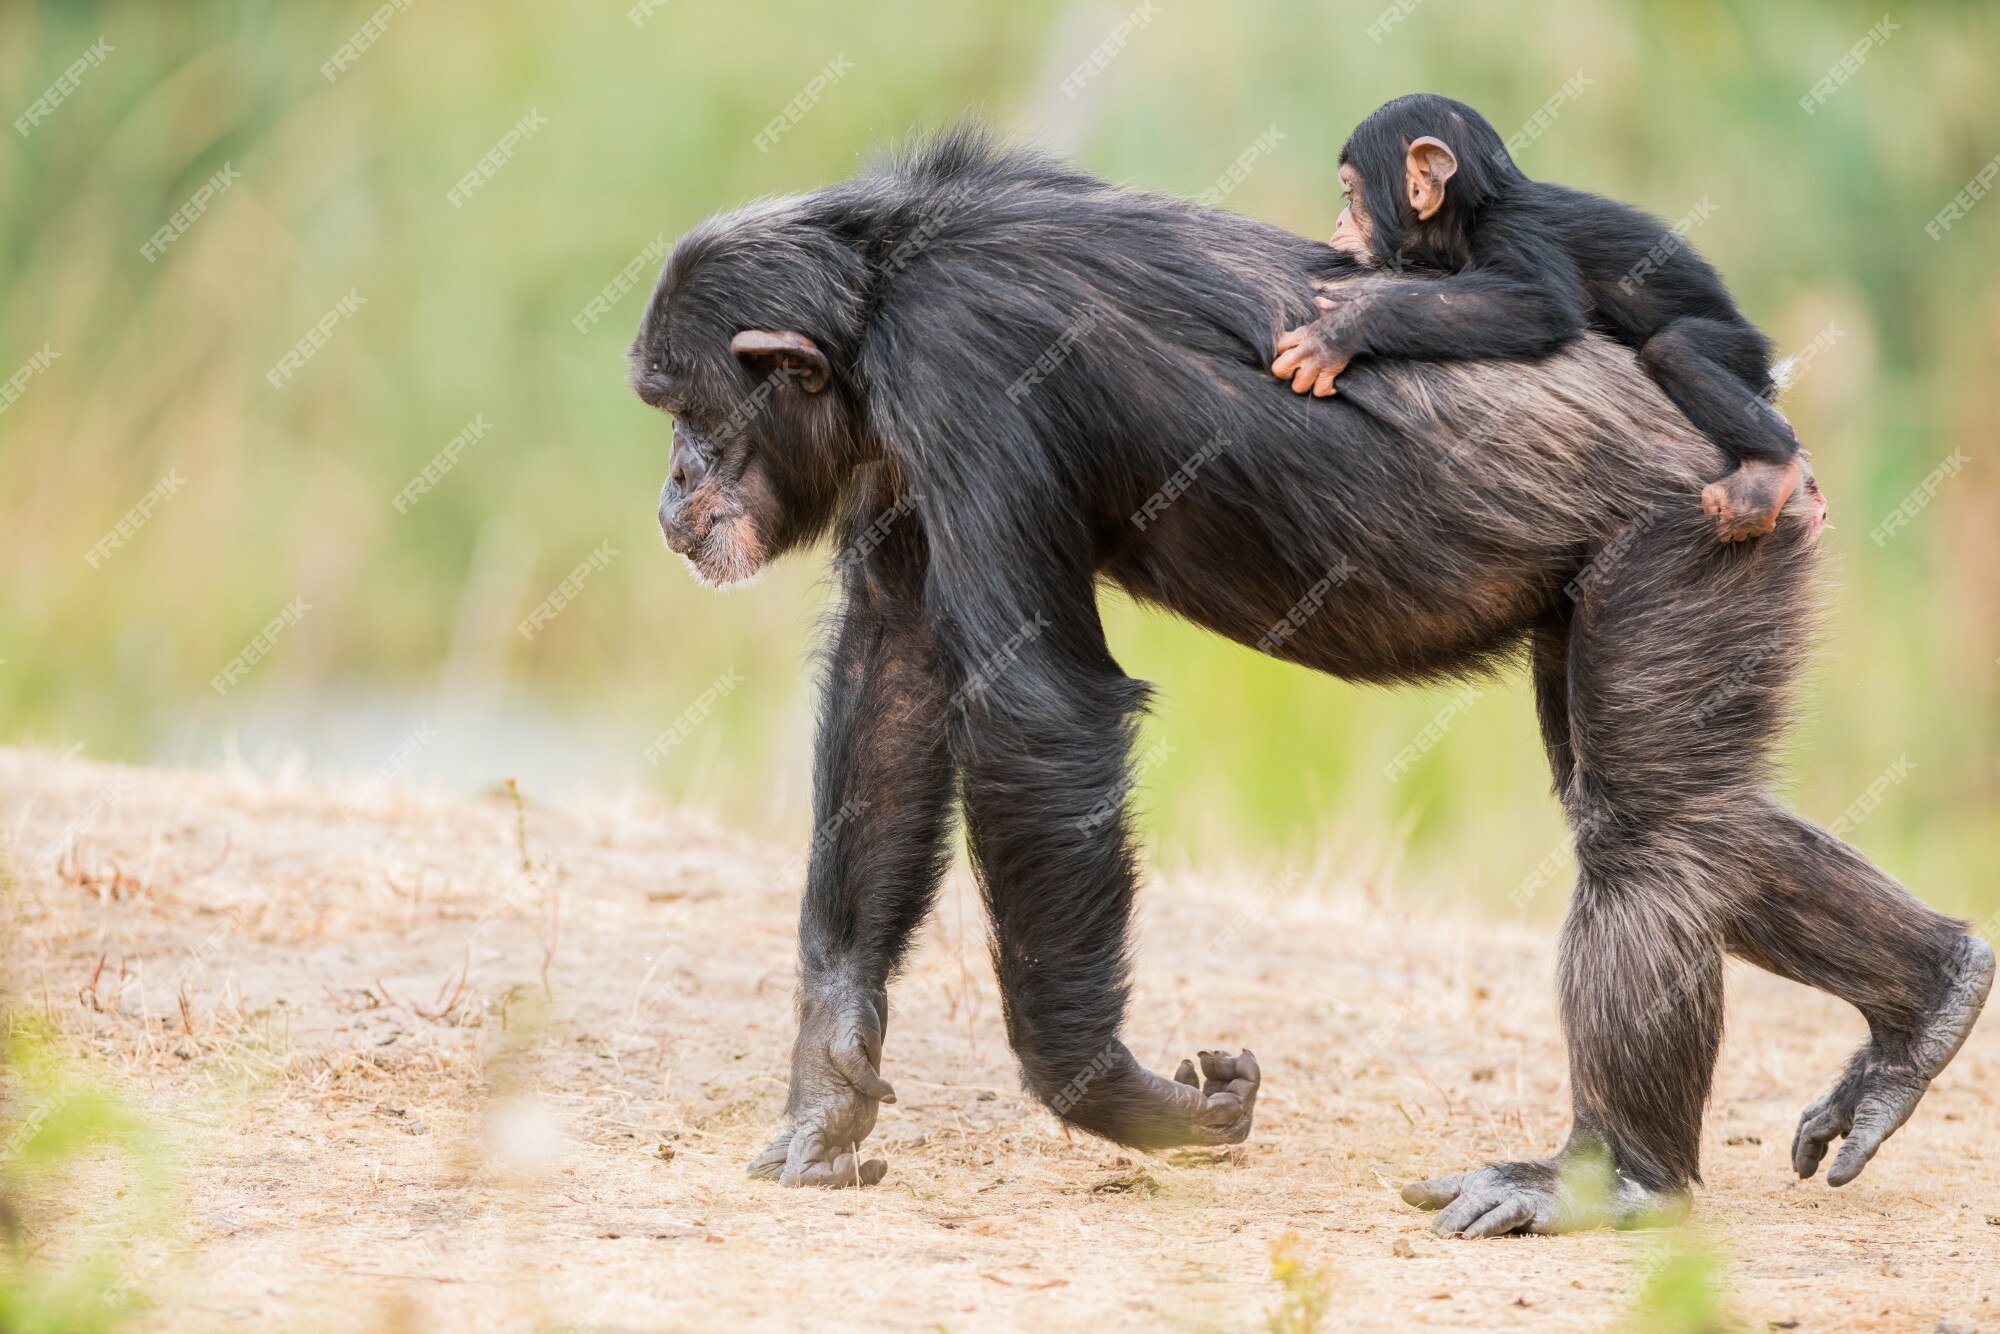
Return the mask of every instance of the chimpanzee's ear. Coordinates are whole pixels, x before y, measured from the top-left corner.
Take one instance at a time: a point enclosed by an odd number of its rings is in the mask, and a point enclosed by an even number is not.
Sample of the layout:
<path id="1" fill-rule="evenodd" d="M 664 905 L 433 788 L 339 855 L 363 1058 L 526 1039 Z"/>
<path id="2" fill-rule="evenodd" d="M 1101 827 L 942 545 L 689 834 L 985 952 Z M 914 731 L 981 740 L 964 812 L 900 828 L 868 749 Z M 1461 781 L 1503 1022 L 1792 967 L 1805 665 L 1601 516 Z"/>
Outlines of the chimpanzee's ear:
<path id="1" fill-rule="evenodd" d="M 747 366 L 759 374 L 781 372 L 807 393 L 817 393 L 824 389 L 830 377 L 828 360 L 810 337 L 795 331 L 751 330 L 738 332 L 731 341 L 731 351 Z"/>
<path id="2" fill-rule="evenodd" d="M 1410 144 L 1406 158 L 1406 179 L 1408 198 L 1419 219 L 1427 220 L 1436 214 L 1445 202 L 1445 185 L 1458 168 L 1456 156 L 1442 140 L 1427 135 L 1416 139 Z"/>

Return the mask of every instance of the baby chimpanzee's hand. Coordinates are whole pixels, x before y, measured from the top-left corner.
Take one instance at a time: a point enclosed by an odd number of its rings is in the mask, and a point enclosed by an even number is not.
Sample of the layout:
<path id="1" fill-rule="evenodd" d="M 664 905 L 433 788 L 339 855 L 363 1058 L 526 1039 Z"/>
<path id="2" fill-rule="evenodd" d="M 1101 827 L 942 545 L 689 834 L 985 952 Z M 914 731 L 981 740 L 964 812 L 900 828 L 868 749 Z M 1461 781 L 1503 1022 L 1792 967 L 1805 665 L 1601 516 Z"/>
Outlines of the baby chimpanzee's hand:
<path id="1" fill-rule="evenodd" d="M 1335 300 L 1323 295 L 1314 299 L 1324 313 L 1317 321 L 1282 333 L 1275 344 L 1279 354 L 1270 368 L 1279 379 L 1291 379 L 1294 393 L 1326 397 L 1335 393 L 1335 382 L 1357 352 L 1345 334 L 1346 320 L 1341 318 Z"/>

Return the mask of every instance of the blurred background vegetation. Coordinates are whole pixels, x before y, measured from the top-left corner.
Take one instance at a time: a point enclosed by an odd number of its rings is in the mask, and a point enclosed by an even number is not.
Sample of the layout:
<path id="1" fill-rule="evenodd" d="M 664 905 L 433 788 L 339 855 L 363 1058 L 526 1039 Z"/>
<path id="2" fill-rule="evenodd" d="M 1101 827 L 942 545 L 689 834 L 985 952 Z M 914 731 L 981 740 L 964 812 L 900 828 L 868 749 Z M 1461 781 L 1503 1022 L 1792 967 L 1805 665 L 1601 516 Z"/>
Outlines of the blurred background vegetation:
<path id="1" fill-rule="evenodd" d="M 972 110 L 1122 183 L 1199 195 L 1274 128 L 1225 206 L 1323 235 L 1337 212 L 1336 153 L 1352 123 L 1390 95 L 1427 88 L 1470 100 L 1510 135 L 1568 84 L 1573 91 L 1519 155 L 1528 173 L 1634 200 L 1669 220 L 1707 213 L 1691 235 L 1785 352 L 1817 348 L 1786 402 L 1834 505 L 1826 561 L 1830 628 L 1790 767 L 1794 800 L 1822 822 L 1859 811 L 1852 837 L 1941 907 L 1982 914 L 2000 903 L 2000 375 L 2000 204 L 1979 207 L 1934 240 L 1925 227 L 2000 149 L 2000 16 L 1990 4 L 1910 9 L 1810 115 L 1799 102 L 1882 17 L 1879 7 L 1844 3 L 1199 4 L 1184 0 L 748 7 L 657 1 L 460 6 L 404 0 L 347 68 L 323 72 L 377 5 L 132 4 L 13 4 L 0 11 L 0 108 L 11 123 L 101 38 L 109 48 L 39 123 L 0 136 L 0 382 L 51 348 L 0 416 L 0 737 L 135 761 L 283 763 L 471 787 L 514 775 L 531 795 L 640 785 L 775 838 L 803 838 L 812 711 L 805 652 L 827 592 L 817 559 L 795 559 L 726 597 L 699 589 L 658 543 L 653 514 L 670 431 L 624 389 L 622 359 L 655 264 L 600 322 L 572 322 L 651 243 L 749 199 L 838 181 L 875 145 Z M 1561 892 L 1523 896 L 1561 836 L 1522 682 L 1498 682 L 1397 782 L 1384 771 L 1451 695 L 1363 691 L 1265 660 L 1107 596 L 1106 613 L 1124 666 L 1161 687 L 1143 780 L 1146 829 L 1163 856 L 1276 860 L 1319 855 L 1531 915 L 1559 912 Z M 311 608 L 225 698 L 208 682 L 295 597 Z M 491 427 L 406 515 L 391 500 L 474 418 Z M 1904 530 L 1880 545 L 1870 531 L 1956 449 L 1968 460 Z M 605 542 L 616 553 L 532 641 L 515 626 Z M 265 374 L 350 292 L 365 301 L 280 389 Z M 732 671 L 741 680 L 657 769 L 644 748 Z M 446 194 L 531 112 L 547 119 L 460 208 Z M 97 568 L 85 554 L 167 476 L 181 485 Z M 154 261 L 141 248 L 224 169 L 239 174 Z M 765 151 L 755 139 L 831 63 L 842 71 Z M 1102 70 L 1078 70 L 1124 23 L 1126 36 Z"/>

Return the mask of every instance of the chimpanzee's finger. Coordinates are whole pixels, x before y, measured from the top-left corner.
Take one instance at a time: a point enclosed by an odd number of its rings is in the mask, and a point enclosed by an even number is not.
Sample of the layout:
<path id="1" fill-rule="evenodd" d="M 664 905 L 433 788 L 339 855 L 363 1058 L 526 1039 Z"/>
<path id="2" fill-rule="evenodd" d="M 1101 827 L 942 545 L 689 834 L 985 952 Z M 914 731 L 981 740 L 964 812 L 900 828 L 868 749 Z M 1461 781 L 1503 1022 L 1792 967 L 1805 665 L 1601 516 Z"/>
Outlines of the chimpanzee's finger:
<path id="1" fill-rule="evenodd" d="M 873 1159 L 857 1164 L 857 1155 L 851 1151 L 843 1151 L 830 1162 L 817 1162 L 809 1164 L 802 1170 L 794 1185 L 827 1188 L 852 1188 L 877 1184 L 886 1176 L 887 1164 L 883 1159 Z"/>
<path id="2" fill-rule="evenodd" d="M 1235 1095 L 1245 1108 L 1253 1105 L 1261 1080 L 1261 1072 L 1252 1053 L 1245 1049 L 1233 1056 L 1224 1051 L 1204 1051 L 1199 1054 L 1206 1080 L 1202 1088 L 1206 1094 L 1228 1093 Z"/>
<path id="3" fill-rule="evenodd" d="M 849 1083 L 864 1095 L 885 1103 L 894 1103 L 896 1099 L 893 1087 L 877 1073 L 858 1040 L 833 1046 L 830 1054 L 833 1065 Z"/>
<path id="4" fill-rule="evenodd" d="M 837 1188 L 852 1185 L 854 1174 L 854 1155 L 850 1152 L 843 1152 L 830 1162 L 818 1161 L 806 1164 L 793 1183 L 798 1186 Z"/>
<path id="5" fill-rule="evenodd" d="M 816 1168 L 824 1166 L 825 1158 L 823 1135 L 817 1128 L 795 1131 L 785 1165 L 779 1177 L 780 1185 L 791 1186 L 805 1184 L 807 1176 Z"/>
<path id="6" fill-rule="evenodd" d="M 777 1180 L 781 1174 L 789 1155 L 793 1131 L 788 1130 L 781 1133 L 753 1157 L 747 1169 L 749 1175 L 760 1179 Z"/>

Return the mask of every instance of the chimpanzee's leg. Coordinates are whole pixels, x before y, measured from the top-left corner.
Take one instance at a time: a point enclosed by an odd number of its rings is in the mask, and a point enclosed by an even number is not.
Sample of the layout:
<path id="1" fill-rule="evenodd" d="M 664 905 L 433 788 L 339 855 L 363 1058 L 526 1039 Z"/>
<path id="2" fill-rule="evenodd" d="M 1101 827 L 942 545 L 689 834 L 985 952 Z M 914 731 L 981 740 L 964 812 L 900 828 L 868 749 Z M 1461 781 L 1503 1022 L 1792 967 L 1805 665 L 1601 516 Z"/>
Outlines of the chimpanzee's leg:
<path id="1" fill-rule="evenodd" d="M 1786 501 L 1804 476 L 1797 439 L 1783 417 L 1762 396 L 1755 382 L 1764 376 L 1765 339 L 1748 324 L 1692 318 L 1675 321 L 1653 334 L 1639 351 L 1640 364 L 1695 426 L 1726 454 L 1735 467 L 1703 490 L 1703 503 L 1723 541 L 1737 541 L 1771 532 Z"/>
<path id="2" fill-rule="evenodd" d="M 1506 1163 L 1405 1188 L 1407 1201 L 1440 1210 L 1437 1230 L 1477 1236 L 1645 1223 L 1680 1211 L 1697 1173 L 1700 1127 L 1721 1032 L 1723 946 L 1746 807 L 1761 811 L 1767 751 L 1781 718 L 1778 694 L 1800 655 L 1806 615 L 1797 598 L 1810 544 L 1802 515 L 1753 552 L 1720 550 L 1690 499 L 1642 516 L 1606 545 L 1604 563 L 1582 587 L 1567 633 L 1566 674 L 1552 672 L 1548 640 L 1538 641 L 1536 682 L 1545 717 L 1558 706 L 1557 682 L 1567 696 L 1567 730 L 1549 728 L 1552 763 L 1571 757 L 1563 800 L 1575 839 L 1580 878 L 1560 943 L 1559 982 L 1575 1106 L 1570 1142 L 1551 1160 Z M 1741 670 L 1745 643 L 1758 645 L 1758 671 Z"/>
<path id="3" fill-rule="evenodd" d="M 1260 1074 L 1251 1053 L 1201 1052 L 1201 1071 L 1185 1060 L 1175 1080 L 1146 1071 L 1118 1038 L 1128 992 L 1128 930 L 1133 898 L 1134 859 L 1124 816 L 1133 725 L 1146 697 L 1143 683 L 1124 677 L 1099 643 L 1078 643 L 1059 657 L 1050 652 L 1054 628 L 1014 660 L 983 670 L 965 695 L 965 715 L 954 729 L 969 847 L 994 926 L 993 954 L 1008 1032 L 1029 1089 L 1066 1123 L 1138 1149 L 1241 1142 L 1250 1131 Z"/>
<path id="4" fill-rule="evenodd" d="M 1531 644 L 1530 668 L 1540 729 L 1551 771 L 1553 789 L 1559 798 L 1566 790 L 1574 773 L 1574 756 L 1569 715 L 1569 692 L 1567 683 L 1569 631 L 1567 608 L 1535 627 Z"/>
<path id="5" fill-rule="evenodd" d="M 792 1185 L 870 1185 L 886 1171 L 882 1161 L 860 1162 L 858 1148 L 875 1123 L 877 1104 L 895 1096 L 879 1073 L 887 1014 L 887 986 L 913 932 L 929 910 L 948 861 L 953 775 L 945 729 L 947 698 L 936 646 L 921 606 L 925 556 L 913 523 L 904 522 L 866 555 L 848 559 L 844 574 L 845 604 L 826 666 L 815 773 L 815 818 L 800 919 L 799 1017 L 784 1130 L 751 1162 L 750 1173 Z M 892 498 L 876 494 L 859 521 L 871 523 Z"/>
<path id="6" fill-rule="evenodd" d="M 1836 1085 L 1803 1113 L 1794 1143 L 1794 1166 L 1801 1178 L 1813 1175 L 1834 1138 L 1846 1137 L 1827 1176 L 1835 1187 L 1852 1180 L 1911 1114 L 1931 1082 L 1953 1058 L 1980 1014 L 1993 980 L 1995 961 L 1990 941 L 1964 934 L 1964 923 L 1931 910 L 1841 840 L 1772 803 L 1757 809 L 1741 843 L 1748 864 L 1747 891 L 1727 924 L 1730 951 L 1775 973 L 1819 988 L 1855 1004 L 1869 1023 L 1870 1039 L 1854 1054 Z"/>
<path id="7" fill-rule="evenodd" d="M 1559 945 L 1561 1013 L 1569 1046 L 1574 1118 L 1566 1146 L 1551 1159 L 1505 1163 L 1404 1188 L 1405 1201 L 1441 1211 L 1434 1230 L 1482 1238 L 1516 1231 L 1557 1232 L 1600 1226 L 1637 1227 L 1676 1216 L 1684 1209 L 1687 1185 L 1697 1177 L 1700 1125 L 1722 1027 L 1722 952 L 1708 907 L 1713 893 L 1693 864 L 1694 853 L 1658 822 L 1636 821 L 1583 780 L 1569 805 L 1581 873 Z"/>

